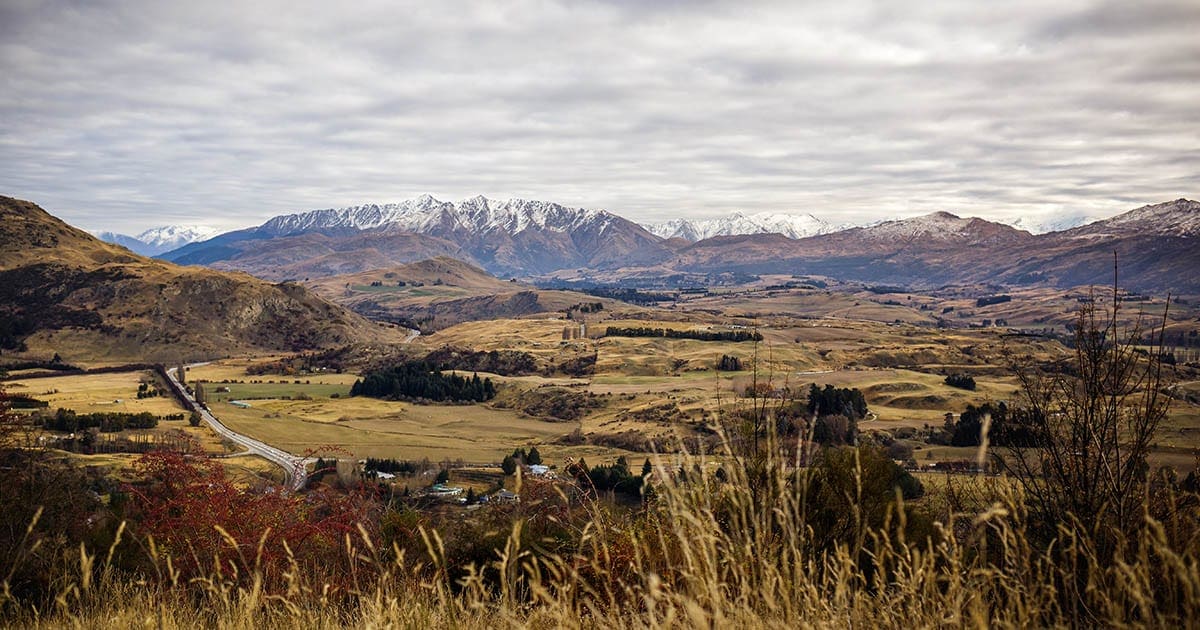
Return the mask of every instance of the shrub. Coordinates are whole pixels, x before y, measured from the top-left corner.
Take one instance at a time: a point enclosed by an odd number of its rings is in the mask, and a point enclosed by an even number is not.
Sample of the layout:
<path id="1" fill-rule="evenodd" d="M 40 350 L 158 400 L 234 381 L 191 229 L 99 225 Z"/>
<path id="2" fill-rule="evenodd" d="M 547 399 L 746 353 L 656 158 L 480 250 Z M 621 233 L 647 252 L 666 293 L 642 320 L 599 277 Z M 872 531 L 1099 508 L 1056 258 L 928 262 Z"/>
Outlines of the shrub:
<path id="1" fill-rule="evenodd" d="M 949 386 L 966 390 L 974 391 L 976 388 L 976 383 L 973 377 L 963 374 L 953 374 L 945 377 L 944 383 Z"/>

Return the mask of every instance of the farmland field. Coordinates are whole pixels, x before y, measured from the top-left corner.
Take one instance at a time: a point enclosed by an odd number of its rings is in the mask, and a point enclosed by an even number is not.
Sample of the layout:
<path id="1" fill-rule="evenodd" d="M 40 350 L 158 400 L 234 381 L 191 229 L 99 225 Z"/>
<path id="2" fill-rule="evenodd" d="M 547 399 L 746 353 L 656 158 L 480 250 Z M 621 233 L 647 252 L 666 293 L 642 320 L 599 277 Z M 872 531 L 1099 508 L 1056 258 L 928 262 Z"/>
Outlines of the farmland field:
<path id="1" fill-rule="evenodd" d="M 157 382 L 151 371 L 83 375 L 76 375 L 11 381 L 4 384 L 12 394 L 28 395 L 47 402 L 51 410 L 61 407 L 74 410 L 78 413 L 109 412 L 134 413 L 148 412 L 157 415 L 184 413 L 184 408 L 170 395 L 137 399 L 139 385 L 142 381 Z"/>

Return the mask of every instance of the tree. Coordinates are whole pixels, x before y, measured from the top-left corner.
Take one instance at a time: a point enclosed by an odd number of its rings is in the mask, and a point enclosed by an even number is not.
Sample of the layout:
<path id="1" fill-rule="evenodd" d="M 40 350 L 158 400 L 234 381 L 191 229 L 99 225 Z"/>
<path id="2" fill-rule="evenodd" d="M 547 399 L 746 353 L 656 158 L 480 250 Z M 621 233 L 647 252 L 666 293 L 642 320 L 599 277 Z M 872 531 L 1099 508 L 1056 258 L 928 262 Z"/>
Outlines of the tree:
<path id="1" fill-rule="evenodd" d="M 641 473 L 643 477 L 647 477 L 651 474 L 653 469 L 650 460 L 646 458 L 643 465 Z"/>
<path id="2" fill-rule="evenodd" d="M 201 415 L 196 411 L 192 411 L 189 417 L 189 426 L 196 427 L 200 426 L 202 419 Z"/>
<path id="3" fill-rule="evenodd" d="M 509 455 L 504 457 L 501 464 L 502 471 L 506 475 L 514 475 L 517 469 L 517 461 L 513 456 Z"/>
<path id="4" fill-rule="evenodd" d="M 449 480 L 449 470 L 444 468 L 439 471 L 439 472 L 435 480 L 435 484 L 446 484 Z"/>
<path id="5" fill-rule="evenodd" d="M 1165 389 L 1161 348 L 1166 318 L 1151 333 L 1151 350 L 1139 352 L 1143 337 L 1141 316 L 1131 327 L 1120 324 L 1121 300 L 1115 281 L 1109 308 L 1099 309 L 1095 293 L 1082 303 L 1075 322 L 1073 343 L 1074 353 L 1066 369 L 1042 370 L 1014 363 L 1013 368 L 1021 383 L 1020 402 L 1015 412 L 1035 449 L 1024 449 L 1019 442 L 1010 446 L 1008 456 L 999 460 L 999 466 L 1018 481 L 1028 498 L 1031 519 L 1049 541 L 1057 535 L 1059 526 L 1088 529 L 1096 545 L 1097 557 L 1103 562 L 1113 554 L 1121 538 L 1136 532 L 1144 523 L 1145 506 L 1143 488 L 1149 468 L 1147 460 L 1156 429 L 1167 413 L 1169 401 L 1161 392 Z"/>
<path id="6" fill-rule="evenodd" d="M 976 383 L 973 377 L 963 374 L 954 374 L 946 376 L 944 382 L 949 386 L 972 391 L 976 390 Z"/>
<path id="7" fill-rule="evenodd" d="M 717 371 L 739 371 L 743 369 L 742 361 L 738 358 L 730 355 L 722 355 L 718 361 L 717 366 Z"/>
<path id="8" fill-rule="evenodd" d="M 529 451 L 527 455 L 526 463 L 529 465 L 542 465 L 542 459 L 539 452 L 536 447 L 532 447 Z"/>

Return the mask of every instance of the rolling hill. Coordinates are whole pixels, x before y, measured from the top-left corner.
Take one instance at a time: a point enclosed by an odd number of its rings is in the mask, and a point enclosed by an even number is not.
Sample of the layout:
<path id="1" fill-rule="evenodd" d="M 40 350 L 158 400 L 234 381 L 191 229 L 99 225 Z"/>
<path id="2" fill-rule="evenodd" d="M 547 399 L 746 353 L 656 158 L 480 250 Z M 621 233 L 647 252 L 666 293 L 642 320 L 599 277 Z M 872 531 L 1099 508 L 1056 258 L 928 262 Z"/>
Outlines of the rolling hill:
<path id="1" fill-rule="evenodd" d="M 372 319 L 403 322 L 429 332 L 467 321 L 519 317 L 550 312 L 561 312 L 581 303 L 600 303 L 607 311 L 636 309 L 629 305 L 576 292 L 538 289 L 523 283 L 501 280 L 479 268 L 449 257 L 440 257 L 393 267 L 311 280 L 308 284 L 315 293 Z"/>
<path id="2" fill-rule="evenodd" d="M 36 355 L 57 353 L 71 362 L 139 360 L 191 360 L 241 353 L 303 350 L 348 343 L 399 341 L 404 332 L 379 325 L 324 300 L 297 284 L 272 284 L 244 274 L 180 266 L 143 257 L 100 240 L 57 219 L 30 202 L 0 196 L 0 344 L 6 352 L 23 349 Z"/>

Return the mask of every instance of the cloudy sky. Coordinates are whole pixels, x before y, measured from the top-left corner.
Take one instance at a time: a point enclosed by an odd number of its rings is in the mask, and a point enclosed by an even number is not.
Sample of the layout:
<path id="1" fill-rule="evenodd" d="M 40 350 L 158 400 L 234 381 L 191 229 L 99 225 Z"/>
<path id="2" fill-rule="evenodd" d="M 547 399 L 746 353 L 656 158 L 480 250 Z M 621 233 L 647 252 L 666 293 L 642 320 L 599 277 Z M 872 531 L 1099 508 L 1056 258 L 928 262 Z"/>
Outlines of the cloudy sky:
<path id="1" fill-rule="evenodd" d="M 137 2 L 4 0 L 0 2 L 0 194 L 30 199 L 80 227 L 127 231 L 174 222 L 239 227 L 298 210 L 400 200 L 426 193 L 448 201 L 474 196 L 535 198 L 610 210 L 639 221 L 719 215 L 733 210 L 810 212 L 831 222 L 859 222 L 942 210 L 997 219 L 1075 214 L 1106 216 L 1147 203 L 1200 195 L 1200 2 L 885 2 L 777 3 L 612 2 L 346 3 Z"/>

